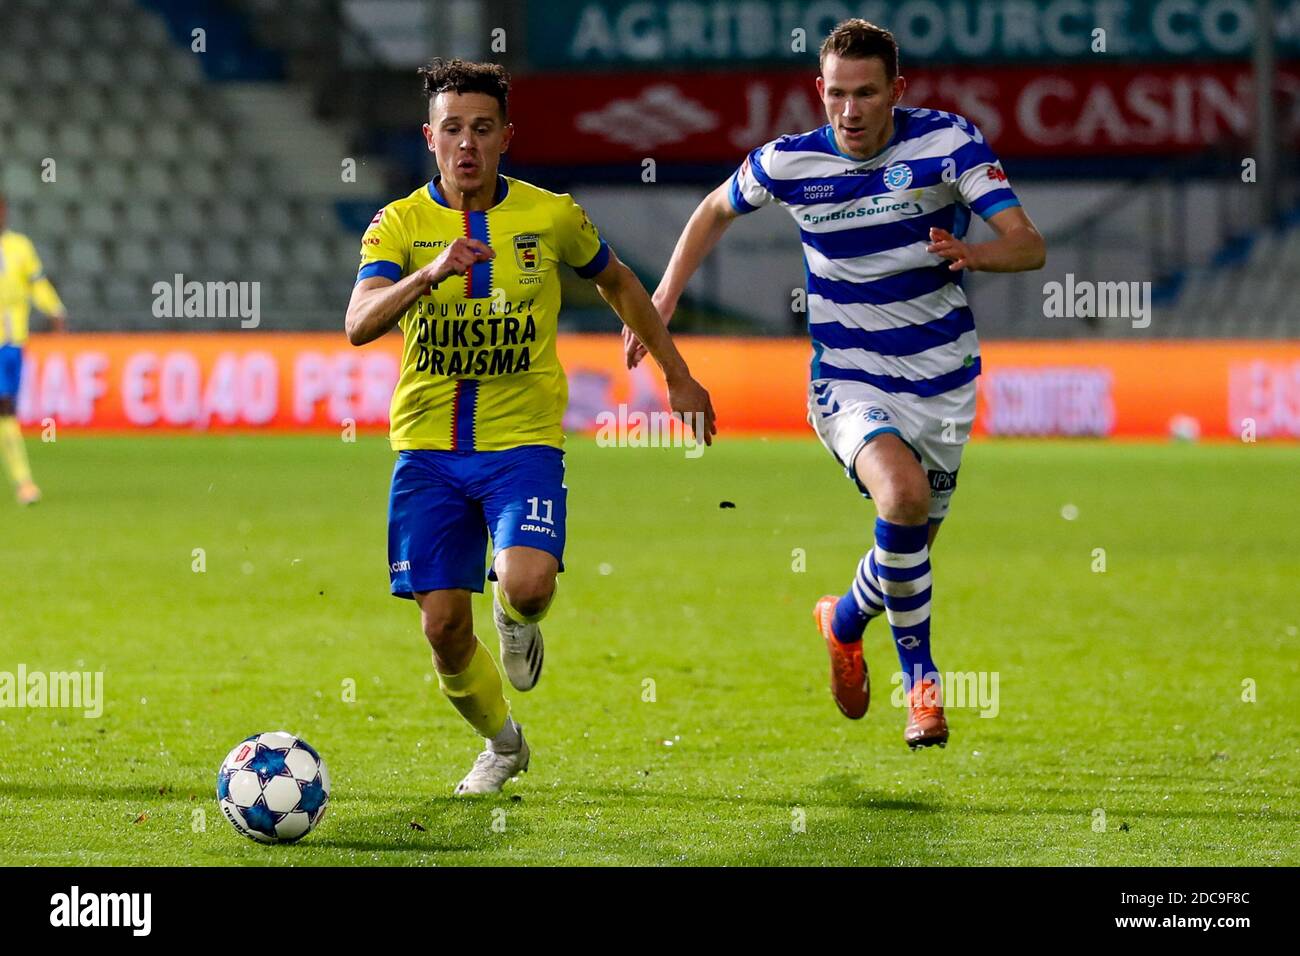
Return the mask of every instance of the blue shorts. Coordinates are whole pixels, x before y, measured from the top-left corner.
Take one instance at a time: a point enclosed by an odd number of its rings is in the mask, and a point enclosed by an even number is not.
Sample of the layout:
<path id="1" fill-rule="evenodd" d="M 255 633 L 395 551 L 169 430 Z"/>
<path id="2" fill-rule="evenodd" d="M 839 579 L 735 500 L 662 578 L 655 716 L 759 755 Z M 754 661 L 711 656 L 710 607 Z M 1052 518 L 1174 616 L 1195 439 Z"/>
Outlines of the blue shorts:
<path id="1" fill-rule="evenodd" d="M 501 451 L 401 450 L 393 473 L 389 507 L 388 550 L 391 590 L 396 597 L 412 598 L 414 593 L 445 589 L 484 591 L 486 549 L 490 533 L 495 553 L 513 546 L 532 547 L 554 555 L 563 571 L 567 489 L 565 485 L 563 452 L 555 447 L 532 445 Z"/>
<path id="2" fill-rule="evenodd" d="M 11 398 L 16 400 L 19 390 L 23 361 L 23 351 L 20 346 L 12 345 L 0 346 L 0 399 Z"/>

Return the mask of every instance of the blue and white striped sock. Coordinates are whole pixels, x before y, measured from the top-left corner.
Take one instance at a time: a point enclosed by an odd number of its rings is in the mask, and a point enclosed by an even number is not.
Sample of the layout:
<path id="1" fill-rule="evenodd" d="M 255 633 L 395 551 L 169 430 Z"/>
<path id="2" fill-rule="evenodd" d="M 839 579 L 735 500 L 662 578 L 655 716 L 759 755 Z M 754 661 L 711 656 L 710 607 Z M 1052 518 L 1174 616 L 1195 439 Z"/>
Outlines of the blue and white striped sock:
<path id="1" fill-rule="evenodd" d="M 866 626 L 870 620 L 885 611 L 884 599 L 872 563 L 873 551 L 869 551 L 859 563 L 851 589 L 837 602 L 832 623 L 833 635 L 843 643 L 855 643 L 861 639 Z"/>
<path id="2" fill-rule="evenodd" d="M 928 525 L 900 525 L 876 518 L 876 545 L 871 555 L 871 568 L 877 577 L 904 675 L 904 688 L 909 691 L 915 676 L 933 674 L 936 670 L 930 651 L 931 568 L 928 550 Z"/>

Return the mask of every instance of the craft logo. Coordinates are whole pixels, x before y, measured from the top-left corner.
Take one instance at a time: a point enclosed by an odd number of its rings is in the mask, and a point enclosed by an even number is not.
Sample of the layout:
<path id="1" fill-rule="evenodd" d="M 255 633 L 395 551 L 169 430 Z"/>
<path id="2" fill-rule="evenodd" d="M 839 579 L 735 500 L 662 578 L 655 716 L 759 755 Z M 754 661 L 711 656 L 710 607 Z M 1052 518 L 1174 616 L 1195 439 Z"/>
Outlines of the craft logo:
<path id="1" fill-rule="evenodd" d="M 540 240 L 538 234 L 525 234 L 514 237 L 514 245 L 516 258 L 519 269 L 526 272 L 535 272 L 538 268 L 538 261 Z"/>

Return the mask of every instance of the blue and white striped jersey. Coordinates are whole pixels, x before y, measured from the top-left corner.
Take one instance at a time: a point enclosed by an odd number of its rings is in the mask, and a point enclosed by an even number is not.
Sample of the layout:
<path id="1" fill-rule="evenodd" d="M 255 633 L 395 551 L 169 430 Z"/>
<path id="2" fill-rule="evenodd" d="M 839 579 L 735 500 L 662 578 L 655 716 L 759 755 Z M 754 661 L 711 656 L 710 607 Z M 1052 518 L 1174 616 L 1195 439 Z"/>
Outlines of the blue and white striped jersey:
<path id="1" fill-rule="evenodd" d="M 730 181 L 730 201 L 737 212 L 746 213 L 773 201 L 785 205 L 799 225 L 805 261 L 809 326 L 814 348 L 812 378 L 859 380 L 887 391 L 929 396 L 946 392 L 974 380 L 981 368 L 974 321 L 961 285 L 963 273 L 949 271 L 949 261 L 926 251 L 931 226 L 964 237 L 972 210 L 985 218 L 1019 203 L 998 160 L 975 125 L 957 114 L 900 106 L 893 111 L 894 134 L 881 153 L 862 161 L 839 152 L 830 126 L 780 138 L 752 151 Z"/>

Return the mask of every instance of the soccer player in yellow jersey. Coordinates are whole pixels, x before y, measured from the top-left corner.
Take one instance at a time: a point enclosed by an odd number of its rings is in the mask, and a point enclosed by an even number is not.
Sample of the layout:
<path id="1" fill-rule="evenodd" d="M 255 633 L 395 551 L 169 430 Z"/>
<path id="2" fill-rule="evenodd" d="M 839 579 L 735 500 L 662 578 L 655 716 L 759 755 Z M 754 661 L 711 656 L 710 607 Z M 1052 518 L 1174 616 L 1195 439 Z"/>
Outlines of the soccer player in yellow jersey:
<path id="1" fill-rule="evenodd" d="M 670 405 L 709 443 L 715 430 L 709 395 L 691 376 L 640 281 L 613 253 L 575 200 L 497 173 L 514 131 L 507 117 L 508 76 L 500 65 L 437 60 L 421 71 L 430 112 L 422 129 L 439 171 L 430 183 L 378 211 L 362 239 L 361 264 L 345 321 L 348 338 L 359 347 L 399 326 L 405 339 L 402 364 L 390 411 L 390 445 L 399 453 L 390 489 L 388 558 L 392 594 L 417 601 L 442 691 L 487 744 L 456 794 L 494 793 L 529 764 L 530 750 L 509 709 L 496 663 L 474 633 L 470 595 L 483 590 L 487 540 L 493 544 L 494 615 L 506 674 L 517 691 L 531 690 L 540 675 L 544 649 L 538 624 L 551 605 L 562 564 L 566 513 L 562 422 L 568 386 L 555 352 L 562 263 L 592 281 L 620 318 L 640 337 L 665 374 Z"/>
<path id="2" fill-rule="evenodd" d="M 55 331 L 62 331 L 66 318 L 64 306 L 49 279 L 44 276 L 42 265 L 32 242 L 24 235 L 7 230 L 7 206 L 4 195 L 0 194 L 0 458 L 16 488 L 16 501 L 25 506 L 40 501 L 41 494 L 32 477 L 17 417 L 17 403 L 23 363 L 23 348 L 28 335 L 28 322 L 31 303 L 50 317 Z"/>

